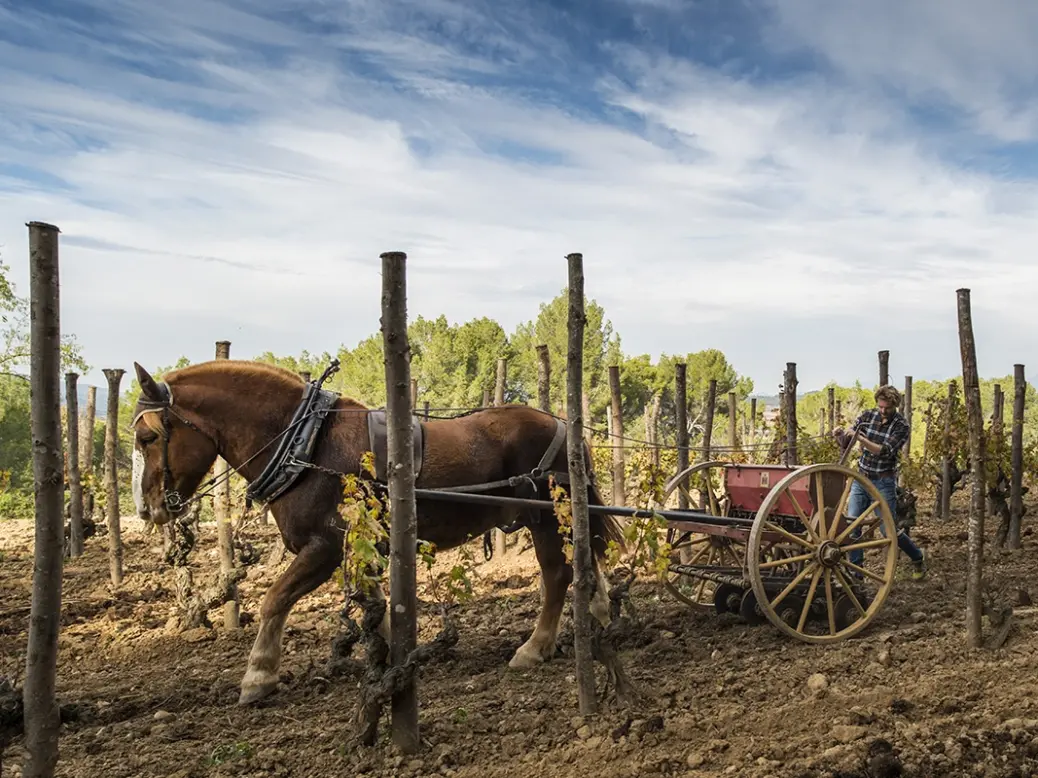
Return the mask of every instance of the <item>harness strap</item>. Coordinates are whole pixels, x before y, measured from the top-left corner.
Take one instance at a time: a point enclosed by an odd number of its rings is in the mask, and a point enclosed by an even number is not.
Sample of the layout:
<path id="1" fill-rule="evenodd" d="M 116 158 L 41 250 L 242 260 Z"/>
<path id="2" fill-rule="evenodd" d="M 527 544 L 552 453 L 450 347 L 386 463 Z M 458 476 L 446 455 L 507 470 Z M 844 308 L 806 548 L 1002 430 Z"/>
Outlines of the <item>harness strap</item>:
<path id="1" fill-rule="evenodd" d="M 309 383 L 304 390 L 302 399 L 294 414 L 289 426 L 294 432 L 283 437 L 262 472 L 247 487 L 246 496 L 255 502 L 270 503 L 294 485 L 310 461 L 319 435 L 329 411 L 339 398 L 338 393 L 322 389 L 315 383 Z"/>

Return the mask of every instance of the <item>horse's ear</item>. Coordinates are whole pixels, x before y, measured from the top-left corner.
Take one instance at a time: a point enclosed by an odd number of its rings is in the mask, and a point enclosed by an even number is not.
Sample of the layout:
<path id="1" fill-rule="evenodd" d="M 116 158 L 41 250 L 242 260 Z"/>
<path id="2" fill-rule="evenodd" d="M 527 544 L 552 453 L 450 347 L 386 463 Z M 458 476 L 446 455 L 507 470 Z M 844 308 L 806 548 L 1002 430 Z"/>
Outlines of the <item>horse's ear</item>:
<path id="1" fill-rule="evenodd" d="M 138 382 L 141 387 L 142 395 L 147 398 L 153 400 L 161 400 L 162 396 L 154 379 L 147 371 L 147 370 L 138 363 L 134 361 L 134 366 Z"/>

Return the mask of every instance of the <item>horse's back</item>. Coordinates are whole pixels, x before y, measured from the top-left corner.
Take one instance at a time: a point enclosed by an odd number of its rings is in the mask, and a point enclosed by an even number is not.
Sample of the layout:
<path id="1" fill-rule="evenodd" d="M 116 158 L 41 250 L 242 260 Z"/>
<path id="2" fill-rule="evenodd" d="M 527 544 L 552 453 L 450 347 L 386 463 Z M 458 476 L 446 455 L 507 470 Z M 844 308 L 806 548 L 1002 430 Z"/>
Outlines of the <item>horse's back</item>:
<path id="1" fill-rule="evenodd" d="M 453 419 L 430 420 L 425 422 L 423 466 L 417 485 L 421 488 L 432 488 L 490 481 L 528 472 L 536 466 L 555 438 L 558 426 L 554 417 L 538 409 L 523 405 L 508 405 L 485 409 Z M 558 450 L 565 457 L 565 445 Z"/>

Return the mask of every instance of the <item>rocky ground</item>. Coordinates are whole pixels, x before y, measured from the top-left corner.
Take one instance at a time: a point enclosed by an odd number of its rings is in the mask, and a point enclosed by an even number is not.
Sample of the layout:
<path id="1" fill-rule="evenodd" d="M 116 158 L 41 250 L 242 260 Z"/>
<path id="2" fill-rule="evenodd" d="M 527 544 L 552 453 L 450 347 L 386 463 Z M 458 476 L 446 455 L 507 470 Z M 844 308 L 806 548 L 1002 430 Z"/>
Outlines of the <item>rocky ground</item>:
<path id="1" fill-rule="evenodd" d="M 932 573 L 922 584 L 909 580 L 907 563 L 882 613 L 862 636 L 828 647 L 797 643 L 770 626 L 747 627 L 730 618 L 692 612 L 647 581 L 632 591 L 640 621 L 623 647 L 622 661 L 648 700 L 635 712 L 609 706 L 588 721 L 579 718 L 573 664 L 565 645 L 556 660 L 536 670 L 518 672 L 506 668 L 512 652 L 529 634 L 539 604 L 534 552 L 517 550 L 479 567 L 478 598 L 459 609 L 460 640 L 446 658 L 427 667 L 420 677 L 423 752 L 415 758 L 399 756 L 384 738 L 372 750 L 351 746 L 349 726 L 357 696 L 357 677 L 324 672 L 331 642 L 338 631 L 339 592 L 332 582 L 302 601 L 289 620 L 280 691 L 254 709 L 237 707 L 238 686 L 256 629 L 252 616 L 278 570 L 255 565 L 241 586 L 244 627 L 229 635 L 214 610 L 214 627 L 175 635 L 171 630 L 173 574 L 161 561 L 160 541 L 126 520 L 124 586 L 114 592 L 108 582 L 106 537 L 90 538 L 85 556 L 66 565 L 58 692 L 65 709 L 59 775 L 80 778 L 235 776 L 601 776 L 605 778 L 733 775 L 747 778 L 829 776 L 1038 776 L 1038 642 L 1027 598 L 1038 596 L 1036 538 L 1028 530 L 1023 551 L 1010 555 L 988 550 L 986 577 L 1004 597 L 1019 603 L 1008 639 L 1001 648 L 970 653 L 965 646 L 965 495 L 957 494 L 955 520 L 939 527 L 923 518 L 915 536 L 931 551 Z M 0 521 L 0 674 L 19 683 L 24 669 L 32 564 L 32 526 Z M 21 739 L 15 736 L 3 754 L 0 775 L 18 776 L 25 757 Z M 196 560 L 200 577 L 215 569 L 215 534 L 207 527 Z M 440 627 L 434 609 L 423 606 L 420 640 L 430 640 Z M 252 531 L 252 540 L 265 552 L 274 539 L 273 526 Z"/>

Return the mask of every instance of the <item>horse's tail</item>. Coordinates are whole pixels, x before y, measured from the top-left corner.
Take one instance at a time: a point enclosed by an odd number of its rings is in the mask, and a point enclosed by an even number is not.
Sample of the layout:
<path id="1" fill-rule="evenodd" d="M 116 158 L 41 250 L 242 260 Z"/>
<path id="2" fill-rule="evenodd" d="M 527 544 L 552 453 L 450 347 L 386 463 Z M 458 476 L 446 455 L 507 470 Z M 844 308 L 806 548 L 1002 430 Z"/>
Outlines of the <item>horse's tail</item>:
<path id="1" fill-rule="evenodd" d="M 607 553 L 607 548 L 610 541 L 615 541 L 622 552 L 625 548 L 623 532 L 620 524 L 615 516 L 595 512 L 589 515 L 590 538 L 592 551 L 599 560 L 604 559 Z M 583 442 L 586 469 L 588 476 L 588 504 L 602 506 L 606 504 L 601 495 L 594 473 L 590 447 L 585 438 Z"/>

